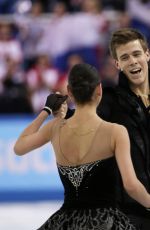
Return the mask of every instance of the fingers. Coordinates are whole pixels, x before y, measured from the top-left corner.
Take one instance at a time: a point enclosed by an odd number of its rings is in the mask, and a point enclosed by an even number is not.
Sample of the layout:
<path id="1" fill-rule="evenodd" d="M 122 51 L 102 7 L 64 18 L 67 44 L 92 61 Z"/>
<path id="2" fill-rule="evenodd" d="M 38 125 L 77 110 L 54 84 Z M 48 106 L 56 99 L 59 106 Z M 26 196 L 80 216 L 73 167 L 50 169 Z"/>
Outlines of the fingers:
<path id="1" fill-rule="evenodd" d="M 67 100 L 68 96 L 66 95 L 64 96 L 59 93 L 61 92 L 55 92 L 57 93 L 53 93 L 48 96 L 46 102 L 45 106 L 48 107 L 54 112 L 60 109 L 61 105 Z"/>
<path id="2" fill-rule="evenodd" d="M 62 105 L 60 111 L 62 112 L 60 114 L 61 118 L 65 118 L 66 116 L 66 115 L 68 108 L 67 102 L 65 101 Z"/>
<path id="3" fill-rule="evenodd" d="M 55 117 L 64 118 L 66 117 L 66 115 L 68 108 L 68 107 L 66 100 L 63 104 L 62 103 L 60 107 L 57 111 L 53 112 L 53 114 Z"/>
<path id="4" fill-rule="evenodd" d="M 63 103 L 67 100 L 68 96 L 69 95 L 64 95 L 66 96 L 63 96 L 61 100 Z"/>
<path id="5" fill-rule="evenodd" d="M 67 100 L 68 96 L 66 94 L 65 96 L 59 95 L 61 96 L 57 96 L 57 99 L 55 103 L 54 109 L 55 111 L 59 110 L 62 104 Z"/>

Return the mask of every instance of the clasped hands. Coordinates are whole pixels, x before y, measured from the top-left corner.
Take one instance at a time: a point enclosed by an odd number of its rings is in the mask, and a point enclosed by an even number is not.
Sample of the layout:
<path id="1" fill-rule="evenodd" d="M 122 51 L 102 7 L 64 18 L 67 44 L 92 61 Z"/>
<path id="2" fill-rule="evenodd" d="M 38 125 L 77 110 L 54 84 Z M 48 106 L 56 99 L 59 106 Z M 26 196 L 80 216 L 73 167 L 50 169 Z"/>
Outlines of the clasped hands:
<path id="1" fill-rule="evenodd" d="M 52 114 L 56 117 L 59 117 L 64 118 L 66 115 L 67 110 L 68 106 L 67 108 L 67 103 L 66 101 L 68 97 L 67 95 L 64 96 L 58 93 L 51 93 L 53 94 L 49 94 L 46 100 L 45 106 L 44 106 L 43 110 L 47 112 L 49 115 Z"/>

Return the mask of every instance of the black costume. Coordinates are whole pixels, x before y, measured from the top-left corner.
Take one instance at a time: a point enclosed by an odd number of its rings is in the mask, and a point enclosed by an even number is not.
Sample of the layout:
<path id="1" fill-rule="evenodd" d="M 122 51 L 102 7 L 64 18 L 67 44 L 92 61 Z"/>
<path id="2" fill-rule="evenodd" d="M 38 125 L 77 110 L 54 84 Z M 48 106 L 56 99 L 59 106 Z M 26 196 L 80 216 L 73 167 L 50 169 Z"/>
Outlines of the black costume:
<path id="1" fill-rule="evenodd" d="M 102 118 L 108 121 L 113 122 L 124 125 L 127 129 L 130 137 L 131 149 L 131 155 L 136 174 L 138 178 L 143 184 L 150 194 L 150 106 L 146 108 L 140 97 L 136 95 L 130 90 L 129 86 L 128 81 L 125 75 L 121 71 L 119 78 L 119 83 L 117 87 L 111 88 L 107 88 L 103 90 L 103 95 L 102 100 L 100 104 L 97 109 L 97 114 Z M 126 193 L 123 188 L 120 190 L 122 209 L 127 215 L 137 223 L 142 230 L 150 230 L 150 211 L 149 211 L 137 202 L 129 197 Z"/>
<path id="2" fill-rule="evenodd" d="M 63 206 L 46 221 L 46 223 L 38 230 L 134 230 L 136 229 L 130 222 L 126 215 L 123 214 L 117 207 L 118 202 L 116 193 L 117 177 L 118 169 L 115 157 L 111 157 L 106 159 L 80 165 L 76 166 L 62 166 L 57 164 L 60 177 L 65 189 L 65 197 Z"/>

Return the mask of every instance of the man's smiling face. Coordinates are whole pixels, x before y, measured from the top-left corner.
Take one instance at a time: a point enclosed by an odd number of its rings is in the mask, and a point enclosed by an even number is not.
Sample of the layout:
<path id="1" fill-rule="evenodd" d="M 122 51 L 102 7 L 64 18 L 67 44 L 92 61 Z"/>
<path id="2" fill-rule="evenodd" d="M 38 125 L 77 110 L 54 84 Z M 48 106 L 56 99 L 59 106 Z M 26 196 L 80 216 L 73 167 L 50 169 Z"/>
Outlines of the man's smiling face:
<path id="1" fill-rule="evenodd" d="M 136 86 L 140 86 L 142 84 L 147 81 L 148 75 L 148 62 L 150 58 L 150 55 L 148 50 L 146 51 L 144 51 L 139 40 L 135 40 L 122 45 L 121 45 L 116 48 L 116 52 L 118 60 L 115 60 L 117 68 L 123 71 L 126 76 L 131 84 Z"/>

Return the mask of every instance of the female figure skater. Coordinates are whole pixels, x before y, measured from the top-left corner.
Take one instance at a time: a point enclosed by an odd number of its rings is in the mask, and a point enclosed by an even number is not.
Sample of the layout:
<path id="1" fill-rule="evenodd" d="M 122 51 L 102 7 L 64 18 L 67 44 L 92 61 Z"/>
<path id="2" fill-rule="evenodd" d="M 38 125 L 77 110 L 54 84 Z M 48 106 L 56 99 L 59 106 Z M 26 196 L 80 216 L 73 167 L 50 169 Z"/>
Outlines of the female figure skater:
<path id="1" fill-rule="evenodd" d="M 98 229 L 103 230 L 114 230 L 119 229 L 134 230 L 136 229 L 124 213 L 119 208 L 119 198 L 116 190 L 118 169 L 119 169 L 122 178 L 122 182 L 127 193 L 134 199 L 147 208 L 150 208 L 150 196 L 144 187 L 137 178 L 135 174 L 130 155 L 130 146 L 128 134 L 126 128 L 121 125 L 104 121 L 96 113 L 96 109 L 102 97 L 102 92 L 99 75 L 95 68 L 85 63 L 75 65 L 70 71 L 68 79 L 68 94 L 74 102 L 76 107 L 74 115 L 70 118 L 66 120 L 62 118 L 55 118 L 42 126 L 43 123 L 52 110 L 56 107 L 58 101 L 56 95 L 49 95 L 44 108 L 34 121 L 25 129 L 16 142 L 14 150 L 17 155 L 23 155 L 49 142 L 52 143 L 56 157 L 56 162 L 59 174 L 65 190 L 64 197 L 64 201 L 62 207 L 47 220 L 38 230 L 94 230 Z"/>

